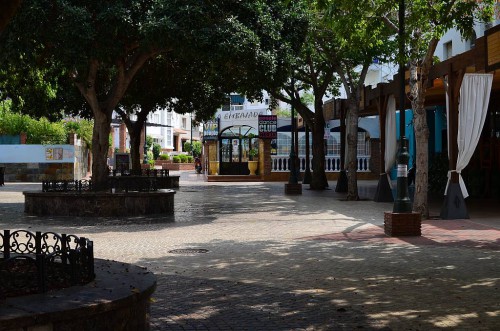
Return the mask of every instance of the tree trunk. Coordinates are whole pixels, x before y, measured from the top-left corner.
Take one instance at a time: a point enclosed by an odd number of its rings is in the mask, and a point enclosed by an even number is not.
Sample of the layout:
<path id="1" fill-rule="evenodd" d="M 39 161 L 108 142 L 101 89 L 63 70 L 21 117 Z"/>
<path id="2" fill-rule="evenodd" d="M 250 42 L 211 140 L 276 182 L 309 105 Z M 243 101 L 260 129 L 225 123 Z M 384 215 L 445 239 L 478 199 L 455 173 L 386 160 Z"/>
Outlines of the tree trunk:
<path id="1" fill-rule="evenodd" d="M 413 211 L 420 213 L 425 220 L 429 217 L 428 205 L 428 156 L 429 150 L 428 146 L 429 134 L 427 123 L 425 105 L 425 91 L 424 84 L 426 84 L 428 73 L 427 67 L 423 66 L 418 78 L 418 66 L 412 62 L 410 69 L 410 86 L 412 98 L 411 102 L 414 116 L 414 127 L 416 151 L 416 168 L 415 189 L 413 205 Z"/>
<path id="2" fill-rule="evenodd" d="M 138 54 L 133 62 L 125 68 L 125 61 L 117 61 L 116 74 L 111 91 L 103 100 L 99 101 L 96 89 L 96 82 L 98 78 L 99 61 L 96 59 L 90 59 L 87 73 L 83 81 L 76 80 L 75 84 L 93 112 L 94 122 L 92 145 L 93 162 L 92 167 L 92 180 L 94 190 L 106 190 L 109 174 L 107 162 L 107 155 L 109 147 L 109 136 L 111 129 L 111 124 L 113 111 L 125 93 L 131 81 L 135 75 L 148 59 L 154 56 L 153 52 Z"/>
<path id="3" fill-rule="evenodd" d="M 106 116 L 104 112 L 97 109 L 94 113 L 94 122 L 92 142 L 92 154 L 93 158 L 92 171 L 92 177 L 93 189 L 98 191 L 107 189 L 107 184 L 109 173 L 107 162 L 107 158 L 109 146 L 109 137 L 111 129 L 111 118 Z"/>
<path id="4" fill-rule="evenodd" d="M 137 171 L 141 170 L 140 151 L 141 135 L 142 131 L 136 127 L 135 126 L 132 130 L 128 127 L 130 139 L 130 152 L 131 156 L 132 170 Z"/>
<path id="5" fill-rule="evenodd" d="M 348 189 L 347 200 L 352 201 L 359 200 L 357 181 L 357 170 L 358 166 L 357 161 L 358 123 L 358 102 L 355 97 L 348 100 L 348 108 L 346 120 L 346 134 L 347 146 L 346 165 L 348 181 Z"/>
<path id="6" fill-rule="evenodd" d="M 154 107 L 150 106 L 149 108 L 143 105 L 141 107 L 141 111 L 137 113 L 136 121 L 132 122 L 128 113 L 122 111 L 118 111 L 128 130 L 130 139 L 130 152 L 131 156 L 132 170 L 136 171 L 140 171 L 141 169 L 140 153 L 141 135 L 145 133 L 143 130 L 146 120 L 147 116 L 151 111 Z M 146 141 L 143 142 L 146 143 Z"/>
<path id="7" fill-rule="evenodd" d="M 323 190 L 328 187 L 328 183 L 325 171 L 325 156 L 324 143 L 323 145 L 324 138 L 325 120 L 323 114 L 322 104 L 320 105 L 315 105 L 314 124 L 312 128 L 313 146 L 312 150 L 313 154 L 313 170 L 311 180 L 310 189 L 315 190 Z"/>

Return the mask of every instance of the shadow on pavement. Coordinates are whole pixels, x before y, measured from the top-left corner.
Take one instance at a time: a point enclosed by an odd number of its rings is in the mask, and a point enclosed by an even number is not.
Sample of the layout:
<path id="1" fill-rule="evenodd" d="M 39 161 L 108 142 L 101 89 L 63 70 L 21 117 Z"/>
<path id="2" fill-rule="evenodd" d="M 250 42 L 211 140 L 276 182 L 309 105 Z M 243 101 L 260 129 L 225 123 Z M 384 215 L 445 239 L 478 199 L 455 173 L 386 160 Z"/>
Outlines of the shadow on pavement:
<path id="1" fill-rule="evenodd" d="M 172 255 L 157 259 L 144 259 L 140 261 L 158 276 L 158 286 L 151 312 L 153 330 L 226 330 L 353 330 L 357 329 L 389 330 L 473 329 L 477 326 L 493 331 L 498 320 L 498 279 L 493 276 L 500 271 L 496 262 L 497 252 L 481 250 L 460 253 L 455 248 L 435 247 L 431 253 L 426 246 L 366 245 L 349 242 L 335 242 L 299 241 L 294 243 L 268 242 L 243 243 L 228 241 L 215 241 L 209 244 L 193 243 L 189 247 L 202 247 L 209 250 L 208 254 Z"/>

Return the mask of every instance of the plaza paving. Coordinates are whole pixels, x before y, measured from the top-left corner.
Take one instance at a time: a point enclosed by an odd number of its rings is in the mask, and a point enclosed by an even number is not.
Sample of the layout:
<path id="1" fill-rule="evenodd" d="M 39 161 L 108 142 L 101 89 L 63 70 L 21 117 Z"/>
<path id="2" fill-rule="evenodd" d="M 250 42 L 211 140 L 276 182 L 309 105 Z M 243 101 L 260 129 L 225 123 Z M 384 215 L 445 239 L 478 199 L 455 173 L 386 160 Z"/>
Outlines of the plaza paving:
<path id="1" fill-rule="evenodd" d="M 489 209 L 470 201 L 470 220 L 437 220 L 423 221 L 423 237 L 389 238 L 383 234 L 383 211 L 392 210 L 392 203 L 376 203 L 367 199 L 373 196 L 376 182 L 360 182 L 361 201 L 351 202 L 343 201 L 344 195 L 333 192 L 334 182 L 330 183 L 332 189 L 321 192 L 306 190 L 299 196 L 284 196 L 284 183 L 205 183 L 202 176 L 183 171 L 175 199 L 175 214 L 170 216 L 115 218 L 43 218 L 24 215 L 22 190 L 40 189 L 40 184 L 22 183 L 8 183 L 0 189 L 0 229 L 28 228 L 33 231 L 50 231 L 75 234 L 88 237 L 94 241 L 95 257 L 128 262 L 144 266 L 156 274 L 158 282 L 151 309 L 151 330 L 500 330 L 500 208 L 497 202 L 489 203 Z M 208 249 L 205 253 L 170 252 L 175 249 Z M 438 215 L 439 202 L 433 202 L 432 215 Z"/>

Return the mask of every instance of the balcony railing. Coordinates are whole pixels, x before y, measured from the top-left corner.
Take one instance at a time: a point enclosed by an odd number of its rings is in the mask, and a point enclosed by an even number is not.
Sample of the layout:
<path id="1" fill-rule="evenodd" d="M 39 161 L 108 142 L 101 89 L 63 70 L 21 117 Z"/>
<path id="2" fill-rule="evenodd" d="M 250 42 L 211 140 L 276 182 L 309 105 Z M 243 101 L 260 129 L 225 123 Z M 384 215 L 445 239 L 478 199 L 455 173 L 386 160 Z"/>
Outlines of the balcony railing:
<path id="1" fill-rule="evenodd" d="M 282 155 L 280 156 L 272 156 L 272 172 L 286 172 L 290 171 L 289 162 L 289 155 Z M 341 172 L 340 161 L 340 156 L 325 156 L 325 172 Z M 370 156 L 358 156 L 357 158 L 358 172 L 369 172 Z M 306 160 L 305 156 L 299 156 L 300 164 L 300 171 L 305 171 L 306 165 Z M 312 163 L 312 155 L 310 158 L 310 169 L 313 170 Z"/>

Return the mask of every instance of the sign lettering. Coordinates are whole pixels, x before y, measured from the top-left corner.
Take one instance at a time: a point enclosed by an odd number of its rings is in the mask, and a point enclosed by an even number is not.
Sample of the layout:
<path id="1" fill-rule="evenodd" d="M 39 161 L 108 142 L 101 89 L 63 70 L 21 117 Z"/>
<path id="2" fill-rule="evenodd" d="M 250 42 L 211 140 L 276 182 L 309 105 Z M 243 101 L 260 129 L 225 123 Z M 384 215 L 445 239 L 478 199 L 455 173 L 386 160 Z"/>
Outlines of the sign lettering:
<path id="1" fill-rule="evenodd" d="M 277 116 L 275 115 L 259 115 L 258 118 L 258 124 L 259 138 L 264 139 L 276 139 L 277 137 Z"/>

